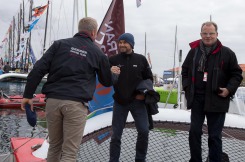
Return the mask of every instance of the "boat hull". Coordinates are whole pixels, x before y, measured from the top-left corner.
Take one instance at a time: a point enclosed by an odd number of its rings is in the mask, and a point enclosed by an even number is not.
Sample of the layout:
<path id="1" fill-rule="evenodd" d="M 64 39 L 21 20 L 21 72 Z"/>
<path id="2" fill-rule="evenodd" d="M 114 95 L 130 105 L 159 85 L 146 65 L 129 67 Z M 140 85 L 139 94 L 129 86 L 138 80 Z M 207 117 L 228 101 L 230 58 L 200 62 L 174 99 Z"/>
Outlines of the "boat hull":
<path id="1" fill-rule="evenodd" d="M 14 137 L 12 138 L 11 139 L 11 145 L 12 149 L 14 152 L 15 162 L 46 162 L 46 160 L 44 159 L 38 158 L 34 156 L 33 156 L 32 152 L 34 151 L 30 148 L 33 146 L 38 144 L 42 144 L 44 141 L 44 139 L 40 138 L 28 138 L 18 137 Z"/>
<path id="2" fill-rule="evenodd" d="M 0 99 L 0 109 L 17 109 L 21 108 L 21 104 L 23 97 L 24 96 L 17 95 L 15 96 L 2 96 Z M 33 101 L 33 106 L 38 107 L 44 107 L 46 103 L 45 100 L 45 95 L 43 94 L 36 94 L 34 98 L 32 99 Z"/>

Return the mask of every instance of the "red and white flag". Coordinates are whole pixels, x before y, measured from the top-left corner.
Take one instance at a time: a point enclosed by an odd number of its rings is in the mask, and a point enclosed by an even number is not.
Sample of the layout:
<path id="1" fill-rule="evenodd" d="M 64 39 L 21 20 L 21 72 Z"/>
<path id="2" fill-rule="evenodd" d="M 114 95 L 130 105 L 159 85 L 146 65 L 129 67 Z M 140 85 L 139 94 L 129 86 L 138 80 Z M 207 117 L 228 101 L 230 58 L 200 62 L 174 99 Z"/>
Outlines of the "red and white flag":
<path id="1" fill-rule="evenodd" d="M 141 0 L 136 0 L 136 4 L 138 8 L 141 4 Z"/>
<path id="2" fill-rule="evenodd" d="M 113 55 L 118 54 L 118 49 L 117 44 L 118 38 L 121 34 L 125 33 L 125 28 L 124 9 L 123 0 L 113 0 L 102 22 L 98 31 L 97 37 L 95 41 L 95 42 L 99 48 L 100 47 L 103 52 L 109 57 Z"/>

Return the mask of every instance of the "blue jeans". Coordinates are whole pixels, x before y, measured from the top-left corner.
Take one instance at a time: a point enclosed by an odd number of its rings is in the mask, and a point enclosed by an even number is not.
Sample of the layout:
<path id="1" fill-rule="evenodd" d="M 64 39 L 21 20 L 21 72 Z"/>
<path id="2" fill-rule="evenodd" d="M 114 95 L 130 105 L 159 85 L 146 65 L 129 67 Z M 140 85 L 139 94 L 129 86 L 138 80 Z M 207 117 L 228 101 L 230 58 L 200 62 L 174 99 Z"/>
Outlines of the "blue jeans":
<path id="1" fill-rule="evenodd" d="M 191 111 L 191 122 L 189 134 L 189 141 L 190 151 L 191 157 L 190 162 L 202 162 L 201 136 L 203 135 L 202 128 L 204 121 L 206 115 L 207 120 L 208 132 L 208 136 L 209 158 L 209 162 L 221 162 L 222 148 L 222 131 L 224 124 L 226 112 L 205 112 L 204 110 L 205 96 L 203 95 L 196 95 L 194 98 L 193 105 Z"/>
<path id="2" fill-rule="evenodd" d="M 120 153 L 121 149 L 121 139 L 124 127 L 125 127 L 126 122 L 129 111 L 130 111 L 134 119 L 136 128 L 138 133 L 136 145 L 136 152 L 135 161 L 140 162 L 145 162 L 146 155 L 147 153 L 148 143 L 149 125 L 147 111 L 145 106 L 144 101 L 134 100 L 133 102 L 127 105 L 122 105 L 118 104 L 115 100 L 113 109 L 112 128 L 112 135 L 110 145 L 110 161 L 108 162 L 119 162 Z"/>

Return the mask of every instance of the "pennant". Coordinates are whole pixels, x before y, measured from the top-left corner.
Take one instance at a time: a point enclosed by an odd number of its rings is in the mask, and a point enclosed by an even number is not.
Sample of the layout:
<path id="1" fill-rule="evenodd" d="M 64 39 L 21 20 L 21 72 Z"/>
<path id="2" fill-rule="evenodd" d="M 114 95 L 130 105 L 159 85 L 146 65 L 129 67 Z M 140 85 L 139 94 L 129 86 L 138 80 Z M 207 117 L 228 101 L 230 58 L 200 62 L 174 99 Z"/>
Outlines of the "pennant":
<path id="1" fill-rule="evenodd" d="M 141 6 L 141 0 L 136 0 L 136 5 L 137 7 Z"/>
<path id="2" fill-rule="evenodd" d="M 8 40 L 8 38 L 6 37 L 1 41 L 3 42 L 7 42 Z"/>
<path id="3" fill-rule="evenodd" d="M 124 13 L 123 0 L 113 0 L 111 3 L 109 8 L 100 26 L 95 43 L 108 57 L 118 54 L 118 47 L 117 42 L 118 38 L 121 34 L 125 33 Z M 97 79 L 96 84 L 96 89 L 93 98 L 93 100 L 89 102 L 89 108 L 90 112 L 96 112 L 92 114 L 93 116 L 113 110 L 112 109 L 112 108 L 114 101 L 112 97 L 112 96 L 114 92 L 112 85 L 111 87 L 104 87 Z"/>
<path id="4" fill-rule="evenodd" d="M 14 55 L 18 55 L 14 57 L 14 62 L 20 61 L 22 54 L 18 51 L 14 53 L 16 54 Z"/>
<path id="5" fill-rule="evenodd" d="M 29 22 L 27 27 L 24 28 L 29 32 L 32 30 L 39 20 L 41 18 L 39 17 L 37 18 L 36 18 L 30 22 Z"/>
<path id="6" fill-rule="evenodd" d="M 29 50 L 31 60 L 33 65 L 36 63 L 36 58 L 33 50 L 31 44 Z"/>
<path id="7" fill-rule="evenodd" d="M 36 17 L 41 16 L 44 12 L 48 6 L 48 4 L 44 6 L 39 6 L 32 9 L 34 12 L 35 13 L 31 16 Z"/>

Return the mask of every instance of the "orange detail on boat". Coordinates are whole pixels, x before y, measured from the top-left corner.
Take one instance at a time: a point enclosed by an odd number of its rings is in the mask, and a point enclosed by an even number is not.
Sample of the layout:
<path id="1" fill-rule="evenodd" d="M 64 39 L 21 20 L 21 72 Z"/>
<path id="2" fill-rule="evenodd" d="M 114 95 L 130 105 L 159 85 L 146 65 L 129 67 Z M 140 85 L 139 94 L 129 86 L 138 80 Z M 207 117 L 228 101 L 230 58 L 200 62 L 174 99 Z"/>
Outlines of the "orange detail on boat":
<path id="1" fill-rule="evenodd" d="M 23 98 L 23 96 L 19 95 L 12 96 L 8 96 L 4 95 L 6 96 L 0 96 L 0 108 L 15 109 L 17 109 L 21 107 L 21 102 Z M 44 107 L 46 102 L 45 101 L 45 95 L 43 94 L 35 94 L 33 98 L 33 105 L 39 107 Z"/>
<path id="2" fill-rule="evenodd" d="M 18 137 L 14 137 L 9 140 L 11 140 L 12 150 L 16 150 L 14 151 L 14 155 L 16 162 L 46 162 L 46 160 L 45 159 L 41 159 L 36 157 L 32 155 L 33 149 L 32 151 L 31 147 L 38 144 L 42 144 L 44 140 L 45 139 L 39 138 L 32 138 L 34 139 L 28 138 Z"/>

